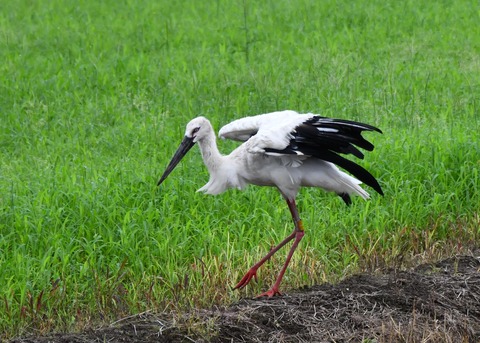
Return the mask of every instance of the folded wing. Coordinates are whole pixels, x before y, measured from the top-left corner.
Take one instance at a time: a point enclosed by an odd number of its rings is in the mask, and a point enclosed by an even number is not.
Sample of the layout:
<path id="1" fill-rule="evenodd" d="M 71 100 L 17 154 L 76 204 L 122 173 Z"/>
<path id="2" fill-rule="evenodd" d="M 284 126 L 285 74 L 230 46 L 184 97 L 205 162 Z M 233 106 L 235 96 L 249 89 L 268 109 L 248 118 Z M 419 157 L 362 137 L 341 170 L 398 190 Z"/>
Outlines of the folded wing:
<path id="1" fill-rule="evenodd" d="M 364 168 L 339 154 L 351 154 L 360 159 L 365 158 L 360 148 L 370 152 L 375 147 L 361 135 L 363 131 L 374 131 L 382 133 L 380 129 L 370 125 L 353 121 L 327 118 L 311 114 L 299 114 L 294 111 L 281 111 L 239 119 L 223 127 L 219 133 L 220 137 L 246 142 L 249 151 L 255 153 L 264 153 L 270 155 L 302 155 L 317 158 L 333 163 L 349 172 L 361 181 L 383 195 L 383 192 L 377 180 Z"/>

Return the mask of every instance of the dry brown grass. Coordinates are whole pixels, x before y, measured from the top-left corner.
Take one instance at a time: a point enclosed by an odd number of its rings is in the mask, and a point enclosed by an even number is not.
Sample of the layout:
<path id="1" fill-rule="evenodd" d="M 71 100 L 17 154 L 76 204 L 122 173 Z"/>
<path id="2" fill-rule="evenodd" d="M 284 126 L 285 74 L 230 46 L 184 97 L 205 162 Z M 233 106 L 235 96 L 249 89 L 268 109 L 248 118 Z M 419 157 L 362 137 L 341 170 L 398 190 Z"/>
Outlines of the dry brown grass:
<path id="1" fill-rule="evenodd" d="M 372 342 L 381 343 L 404 342 L 477 342 L 480 338 L 480 250 L 474 250 L 467 254 L 445 259 L 435 263 L 422 264 L 407 270 L 393 270 L 383 273 L 364 273 L 352 276 L 335 285 L 327 284 L 304 288 L 272 299 L 244 299 L 228 307 L 215 307 L 208 310 L 194 310 L 180 314 L 147 312 L 117 321 L 106 327 L 77 334 L 63 335 L 59 334 L 45 338 L 17 339 L 14 343 L 111 341 L 126 342 L 181 342 L 194 341 L 231 342 Z"/>

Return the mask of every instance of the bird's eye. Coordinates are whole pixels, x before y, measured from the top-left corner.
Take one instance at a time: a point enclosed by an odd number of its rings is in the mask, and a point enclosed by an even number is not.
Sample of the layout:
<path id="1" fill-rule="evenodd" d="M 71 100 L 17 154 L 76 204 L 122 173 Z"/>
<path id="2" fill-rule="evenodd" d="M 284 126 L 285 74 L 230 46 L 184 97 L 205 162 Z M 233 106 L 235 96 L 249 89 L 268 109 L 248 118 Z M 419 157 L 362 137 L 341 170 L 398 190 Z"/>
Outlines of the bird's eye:
<path id="1" fill-rule="evenodd" d="M 194 134 L 198 132 L 200 128 L 201 127 L 197 127 L 193 129 L 192 134 Z"/>

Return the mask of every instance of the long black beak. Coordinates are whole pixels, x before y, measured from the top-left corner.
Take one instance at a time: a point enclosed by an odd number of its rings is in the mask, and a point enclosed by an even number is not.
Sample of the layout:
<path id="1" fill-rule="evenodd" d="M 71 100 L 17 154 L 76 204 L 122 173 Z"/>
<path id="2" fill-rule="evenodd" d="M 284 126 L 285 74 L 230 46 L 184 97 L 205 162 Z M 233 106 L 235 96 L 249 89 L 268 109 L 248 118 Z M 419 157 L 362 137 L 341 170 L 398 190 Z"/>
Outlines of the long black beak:
<path id="1" fill-rule="evenodd" d="M 189 137 L 185 136 L 166 169 L 157 184 L 158 187 L 168 176 L 173 170 L 180 161 L 193 146 L 194 146 L 195 142 L 193 141 L 193 137 Z"/>

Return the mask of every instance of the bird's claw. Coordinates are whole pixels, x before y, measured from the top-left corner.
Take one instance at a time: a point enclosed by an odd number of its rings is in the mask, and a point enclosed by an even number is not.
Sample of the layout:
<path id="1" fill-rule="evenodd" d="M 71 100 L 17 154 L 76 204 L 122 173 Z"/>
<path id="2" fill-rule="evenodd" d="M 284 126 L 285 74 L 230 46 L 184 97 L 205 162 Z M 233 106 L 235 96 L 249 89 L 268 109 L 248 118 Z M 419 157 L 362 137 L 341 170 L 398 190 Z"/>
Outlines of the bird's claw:
<path id="1" fill-rule="evenodd" d="M 245 287 L 252 279 L 253 278 L 257 281 L 256 269 L 252 268 L 243 276 L 243 277 L 240 281 L 234 288 L 235 289 L 241 289 Z M 277 285 L 274 285 L 272 288 L 265 292 L 260 294 L 256 298 L 266 297 L 270 298 L 276 296 L 280 296 L 282 295 Z"/>
<path id="2" fill-rule="evenodd" d="M 272 298 L 270 297 L 276 296 L 280 296 L 282 295 L 277 287 L 272 287 L 271 289 L 263 293 L 262 293 L 255 298 L 267 297 Z"/>
<path id="3" fill-rule="evenodd" d="M 241 289 L 245 287 L 251 280 L 253 278 L 257 281 L 256 269 L 250 269 L 243 277 L 240 281 L 234 288 L 235 289 Z"/>

